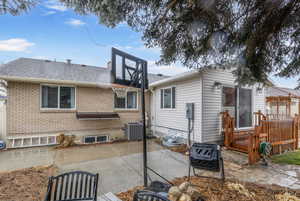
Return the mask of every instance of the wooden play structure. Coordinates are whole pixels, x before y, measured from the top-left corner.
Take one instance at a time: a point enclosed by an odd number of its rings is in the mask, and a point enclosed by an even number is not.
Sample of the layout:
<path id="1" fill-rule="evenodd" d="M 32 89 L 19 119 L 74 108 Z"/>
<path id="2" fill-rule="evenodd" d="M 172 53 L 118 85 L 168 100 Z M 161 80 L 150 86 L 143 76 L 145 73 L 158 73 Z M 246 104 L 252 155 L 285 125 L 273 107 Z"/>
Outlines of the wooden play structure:
<path id="1" fill-rule="evenodd" d="M 221 113 L 222 117 L 224 138 L 224 146 L 229 149 L 245 153 L 249 154 L 248 155 L 249 164 L 253 164 L 259 161 L 260 159 L 259 147 L 261 142 L 269 142 L 272 146 L 272 155 L 282 153 L 288 150 L 294 150 L 298 148 L 298 137 L 300 118 L 298 115 L 291 117 L 283 119 L 282 117 L 275 119 L 273 115 L 271 118 L 263 114 L 259 111 L 254 113 L 254 127 L 249 129 L 239 129 L 241 130 L 235 128 L 235 119 L 231 117 L 228 111 L 226 111 Z"/>

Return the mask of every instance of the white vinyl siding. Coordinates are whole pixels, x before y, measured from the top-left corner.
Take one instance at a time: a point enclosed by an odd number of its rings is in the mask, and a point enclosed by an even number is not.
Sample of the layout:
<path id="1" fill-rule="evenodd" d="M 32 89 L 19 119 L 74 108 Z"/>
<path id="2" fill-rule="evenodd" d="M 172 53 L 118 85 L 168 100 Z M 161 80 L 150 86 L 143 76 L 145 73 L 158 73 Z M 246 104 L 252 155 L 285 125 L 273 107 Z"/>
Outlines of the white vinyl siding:
<path id="1" fill-rule="evenodd" d="M 266 90 L 264 87 L 260 92 L 256 90 L 256 87 L 254 90 L 254 98 L 255 96 L 254 100 L 255 104 L 254 105 L 254 112 L 256 112 L 260 110 L 262 113 L 266 114 Z"/>
<path id="2" fill-rule="evenodd" d="M 222 107 L 222 88 L 223 86 L 234 87 L 237 85 L 231 70 L 212 69 L 208 69 L 203 71 L 193 79 L 188 79 L 184 81 L 170 83 L 170 84 L 155 88 L 151 97 L 151 114 L 152 128 L 155 134 L 178 135 L 186 137 L 186 134 L 188 122 L 185 116 L 185 103 L 195 103 L 195 129 L 194 127 L 195 140 L 201 142 L 214 142 L 222 140 L 222 137 L 220 131 L 221 127 L 220 112 L 226 109 Z M 161 89 L 171 87 L 176 86 L 176 109 L 161 109 Z M 253 86 L 249 87 L 242 87 L 252 89 L 252 109 L 252 113 L 260 110 L 265 114 L 265 90 L 257 91 L 257 86 Z M 214 87 L 215 82 L 221 83 L 221 87 Z"/>
<path id="3" fill-rule="evenodd" d="M 151 112 L 152 128 L 156 134 L 161 134 L 178 135 L 187 138 L 187 131 L 188 121 L 185 115 L 186 115 L 185 111 L 186 103 L 195 103 L 195 120 L 194 133 L 196 142 L 201 140 L 201 107 L 202 103 L 201 94 L 201 89 L 202 91 L 200 76 L 196 77 L 186 81 L 172 83 L 172 84 L 156 88 L 153 92 L 151 99 Z M 175 99 L 176 107 L 167 109 L 168 108 L 161 108 L 161 89 L 170 88 L 175 86 L 176 94 Z"/>
<path id="4" fill-rule="evenodd" d="M 218 141 L 222 140 L 220 133 L 220 127 L 221 129 L 220 120 L 220 112 L 225 108 L 222 108 L 222 89 L 218 89 L 213 87 L 215 82 L 220 82 L 224 86 L 236 86 L 235 78 L 231 72 L 232 70 L 211 69 L 209 70 L 205 70 L 202 75 L 203 77 L 203 116 L 202 131 L 203 135 L 202 142 L 211 142 Z M 251 87 L 252 89 L 252 113 L 260 110 L 265 113 L 265 92 L 264 90 L 259 93 L 256 90 L 256 86 Z"/>

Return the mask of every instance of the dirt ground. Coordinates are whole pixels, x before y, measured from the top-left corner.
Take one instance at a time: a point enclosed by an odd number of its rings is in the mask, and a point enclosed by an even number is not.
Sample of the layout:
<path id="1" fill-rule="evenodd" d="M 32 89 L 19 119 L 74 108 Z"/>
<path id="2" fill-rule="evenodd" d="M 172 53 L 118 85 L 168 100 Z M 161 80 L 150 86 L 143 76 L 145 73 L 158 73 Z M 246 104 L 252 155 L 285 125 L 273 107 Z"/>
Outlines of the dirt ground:
<path id="1" fill-rule="evenodd" d="M 240 183 L 236 181 L 230 180 L 226 180 L 225 184 L 221 180 L 212 178 L 208 178 L 192 177 L 191 182 L 196 189 L 200 192 L 203 197 L 205 201 L 268 201 L 300 201 L 300 190 L 292 190 L 277 186 L 267 186 L 257 185 L 253 183 Z M 124 201 L 132 201 L 133 193 L 138 189 L 142 189 L 142 187 L 137 187 L 128 191 L 117 194 L 120 199 Z M 172 181 L 173 185 L 179 185 L 188 179 L 185 177 L 183 178 L 179 178 Z M 283 194 L 287 192 L 289 194 Z"/>
<path id="2" fill-rule="evenodd" d="M 300 190 L 294 190 L 272 185 L 259 185 L 252 183 L 243 183 L 232 180 L 226 180 L 225 184 L 221 180 L 212 178 L 206 178 L 192 177 L 191 182 L 198 190 L 206 201 L 280 201 L 300 201 Z M 51 165 L 46 167 L 38 167 L 25 169 L 9 172 L 4 172 L 0 173 L 0 201 L 39 201 L 44 199 L 45 193 L 47 186 L 49 176 L 56 174 L 57 169 Z M 118 197 L 124 201 L 132 201 L 133 194 L 138 189 L 142 189 L 142 187 L 136 187 L 136 188 L 117 194 Z M 184 177 L 182 178 L 177 178 L 171 182 L 175 185 L 179 185 L 188 179 Z M 295 197 L 292 199 L 286 199 L 281 196 L 288 192 L 289 195 Z"/>
<path id="3" fill-rule="evenodd" d="M 0 172 L 0 201 L 39 201 L 44 200 L 45 193 L 47 188 L 48 181 L 48 177 L 55 174 L 56 168 L 52 166 L 45 166 L 41 167 L 37 167 L 24 169 L 8 172 Z"/>

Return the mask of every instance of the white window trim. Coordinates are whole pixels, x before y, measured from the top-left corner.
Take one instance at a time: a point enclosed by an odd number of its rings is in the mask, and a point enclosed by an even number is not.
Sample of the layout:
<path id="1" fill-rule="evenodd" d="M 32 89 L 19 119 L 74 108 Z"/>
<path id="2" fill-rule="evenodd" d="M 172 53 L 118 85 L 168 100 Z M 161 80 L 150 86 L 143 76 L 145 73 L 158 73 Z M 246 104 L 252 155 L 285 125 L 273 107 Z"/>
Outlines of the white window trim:
<path id="1" fill-rule="evenodd" d="M 72 85 L 64 85 L 48 84 L 41 84 L 40 87 L 40 110 L 44 110 L 47 111 L 52 110 L 71 111 L 76 110 L 77 104 L 76 98 L 77 96 L 77 87 Z M 58 87 L 58 107 L 56 108 L 46 108 L 42 107 L 42 87 L 44 86 L 54 86 Z M 75 97 L 74 104 L 74 108 L 60 108 L 60 87 L 73 87 L 75 90 L 74 99 Z"/>
<path id="2" fill-rule="evenodd" d="M 176 103 L 175 101 L 175 106 L 173 109 L 172 105 L 173 107 L 173 92 L 172 88 L 175 87 L 175 91 L 176 90 L 176 86 L 169 86 L 170 87 L 160 88 L 160 90 L 163 90 L 163 94 L 160 93 L 160 91 L 159 91 L 160 95 L 163 95 L 163 99 L 162 97 L 163 102 L 162 106 L 164 106 L 160 109 L 165 110 L 175 110 L 176 108 Z M 164 90 L 167 90 L 165 89 L 170 89 L 171 91 L 171 107 L 169 108 L 165 108 L 164 105 L 165 98 L 164 97 Z M 176 98 L 175 96 L 175 100 L 176 102 Z"/>
<path id="3" fill-rule="evenodd" d="M 123 111 L 137 111 L 139 107 L 139 92 L 136 90 L 129 90 L 126 92 L 125 101 L 125 108 L 119 108 L 115 107 L 115 103 L 116 99 L 115 101 L 116 97 L 114 92 L 113 94 L 114 100 L 113 104 L 114 106 L 114 110 Z M 137 96 L 136 97 L 136 108 L 127 108 L 127 93 L 130 92 L 136 92 Z"/>

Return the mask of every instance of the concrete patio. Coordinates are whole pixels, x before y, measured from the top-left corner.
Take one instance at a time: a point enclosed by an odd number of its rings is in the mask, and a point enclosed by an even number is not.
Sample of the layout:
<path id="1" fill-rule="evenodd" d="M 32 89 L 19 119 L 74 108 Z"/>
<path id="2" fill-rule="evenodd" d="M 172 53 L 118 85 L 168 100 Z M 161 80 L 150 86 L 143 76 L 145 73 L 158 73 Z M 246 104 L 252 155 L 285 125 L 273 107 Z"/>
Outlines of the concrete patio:
<path id="1" fill-rule="evenodd" d="M 5 151 L 0 153 L 0 161 L 7 161 L 4 163 L 0 163 L 0 171 L 5 171 L 19 169 L 34 166 L 55 164 L 58 168 L 59 173 L 77 170 L 82 170 L 100 174 L 99 189 L 99 195 L 111 192 L 115 193 L 127 190 L 139 185 L 143 185 L 143 171 L 142 142 L 130 142 L 126 143 L 121 143 L 101 145 L 85 146 L 74 147 L 65 149 L 55 149 L 52 147 L 46 147 Z M 300 166 L 270 164 L 267 168 L 260 165 L 250 166 L 244 166 L 243 161 L 244 156 L 226 150 L 222 152 L 225 159 L 225 172 L 226 178 L 235 179 L 245 182 L 254 182 L 258 184 L 274 184 L 295 189 L 300 189 Z M 188 157 L 168 150 L 155 143 L 150 141 L 148 145 L 148 165 L 167 179 L 171 180 L 177 177 L 182 177 L 187 175 L 188 171 Z M 205 171 L 200 171 L 201 175 L 218 177 L 218 174 Z M 151 180 L 159 179 L 158 177 L 149 172 Z"/>

